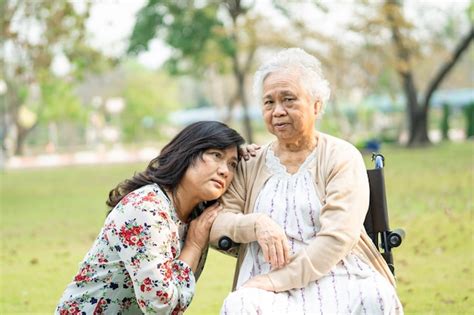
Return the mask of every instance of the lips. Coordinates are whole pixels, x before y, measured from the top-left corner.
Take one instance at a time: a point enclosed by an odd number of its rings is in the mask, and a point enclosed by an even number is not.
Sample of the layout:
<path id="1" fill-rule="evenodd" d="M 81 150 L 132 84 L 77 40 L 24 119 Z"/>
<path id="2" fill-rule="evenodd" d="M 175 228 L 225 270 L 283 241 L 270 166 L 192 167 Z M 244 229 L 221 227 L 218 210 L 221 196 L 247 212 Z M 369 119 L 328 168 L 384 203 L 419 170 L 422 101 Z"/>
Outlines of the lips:
<path id="1" fill-rule="evenodd" d="M 222 188 L 224 188 L 225 185 L 223 181 L 216 179 L 212 179 L 212 181 L 216 183 Z"/>
<path id="2" fill-rule="evenodd" d="M 280 122 L 276 123 L 273 124 L 276 129 L 281 129 L 287 127 L 285 126 L 289 124 L 288 123 Z"/>

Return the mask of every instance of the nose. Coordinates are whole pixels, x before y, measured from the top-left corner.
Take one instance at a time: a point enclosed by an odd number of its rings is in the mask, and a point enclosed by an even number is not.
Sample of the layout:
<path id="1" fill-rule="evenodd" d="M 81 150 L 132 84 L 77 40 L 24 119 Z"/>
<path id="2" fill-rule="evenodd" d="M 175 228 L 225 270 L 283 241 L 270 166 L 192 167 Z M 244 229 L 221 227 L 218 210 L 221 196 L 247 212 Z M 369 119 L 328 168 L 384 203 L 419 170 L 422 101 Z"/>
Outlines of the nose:
<path id="1" fill-rule="evenodd" d="M 229 174 L 229 168 L 227 164 L 228 163 L 221 163 L 218 168 L 217 170 L 218 174 L 219 175 L 225 178 L 227 178 Z"/>
<path id="2" fill-rule="evenodd" d="M 286 110 L 284 106 L 283 106 L 281 102 L 276 102 L 273 112 L 273 116 L 276 117 L 280 117 L 285 115 L 286 114 Z"/>

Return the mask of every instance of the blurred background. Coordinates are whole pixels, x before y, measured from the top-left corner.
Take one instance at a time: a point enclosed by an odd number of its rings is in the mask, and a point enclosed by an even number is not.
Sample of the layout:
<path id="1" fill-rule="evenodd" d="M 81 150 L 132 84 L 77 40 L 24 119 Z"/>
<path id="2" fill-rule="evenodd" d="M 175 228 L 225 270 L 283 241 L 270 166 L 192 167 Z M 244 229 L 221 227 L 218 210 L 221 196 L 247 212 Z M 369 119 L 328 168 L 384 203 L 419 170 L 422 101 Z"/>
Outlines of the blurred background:
<path id="1" fill-rule="evenodd" d="M 316 129 L 351 141 L 364 153 L 379 151 L 385 154 L 388 202 L 392 225 L 405 227 L 408 240 L 395 253 L 399 293 L 407 313 L 428 314 L 465 314 L 474 311 L 473 245 L 474 129 L 474 0 L 435 1 L 395 0 L 286 1 L 278 0 L 169 1 L 165 0 L 0 0 L 1 33 L 0 68 L 0 177 L 1 193 L 0 313 L 51 313 L 67 283 L 72 279 L 79 263 L 98 233 L 106 214 L 105 200 L 109 190 L 122 180 L 141 170 L 182 127 L 197 120 L 221 120 L 236 128 L 249 142 L 264 144 L 272 139 L 263 125 L 259 103 L 252 93 L 252 76 L 259 64 L 278 50 L 288 47 L 300 47 L 319 58 L 332 90 L 330 102 Z M 216 314 L 231 285 L 235 261 L 212 251 L 189 314 Z M 367 167 L 371 167 L 370 156 L 366 155 Z"/>

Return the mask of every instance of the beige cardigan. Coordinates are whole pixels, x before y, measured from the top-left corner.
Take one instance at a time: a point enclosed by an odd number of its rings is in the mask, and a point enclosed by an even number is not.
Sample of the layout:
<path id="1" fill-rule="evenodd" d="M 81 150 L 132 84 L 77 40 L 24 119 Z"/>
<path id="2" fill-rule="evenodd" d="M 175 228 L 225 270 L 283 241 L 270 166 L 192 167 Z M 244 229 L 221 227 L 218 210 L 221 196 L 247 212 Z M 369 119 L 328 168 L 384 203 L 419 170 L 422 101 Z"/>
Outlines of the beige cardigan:
<path id="1" fill-rule="evenodd" d="M 329 273 L 330 269 L 351 251 L 387 278 L 390 283 L 395 286 L 395 280 L 386 263 L 363 228 L 363 224 L 368 207 L 369 197 L 369 187 L 365 164 L 359 151 L 347 142 L 317 131 L 316 166 L 312 171 L 315 181 L 315 191 L 321 202 L 322 206 L 320 213 L 321 230 L 308 246 L 296 253 L 285 267 L 267 274 L 276 292 L 305 287 L 308 283 L 319 279 Z M 212 246 L 216 247 L 218 240 L 223 236 L 229 236 L 234 242 L 242 243 L 239 249 L 233 289 L 235 290 L 240 267 L 246 252 L 247 243 L 256 241 L 255 223 L 262 214 L 252 213 L 257 198 L 267 179 L 271 176 L 265 164 L 265 158 L 269 145 L 260 150 L 255 158 L 240 163 L 235 177 L 229 189 L 222 198 L 224 209 L 217 217 L 211 230 L 210 241 Z"/>

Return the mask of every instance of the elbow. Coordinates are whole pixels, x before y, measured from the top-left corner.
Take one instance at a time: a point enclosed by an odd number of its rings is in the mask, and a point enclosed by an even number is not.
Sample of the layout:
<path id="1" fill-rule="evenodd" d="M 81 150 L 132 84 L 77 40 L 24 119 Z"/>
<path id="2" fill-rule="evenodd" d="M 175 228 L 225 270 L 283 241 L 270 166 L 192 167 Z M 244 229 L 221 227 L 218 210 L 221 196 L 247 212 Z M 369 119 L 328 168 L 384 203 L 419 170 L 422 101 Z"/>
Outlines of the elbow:
<path id="1" fill-rule="evenodd" d="M 149 278 L 145 278 L 142 282 L 137 289 L 137 301 L 141 310 L 148 314 L 152 310 L 158 312 L 163 312 L 163 310 L 172 307 L 177 303 L 177 298 L 175 293 L 176 289 L 173 285 L 166 286 L 162 285 L 158 286 L 157 280 L 152 280 Z"/>

